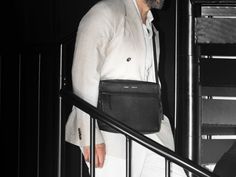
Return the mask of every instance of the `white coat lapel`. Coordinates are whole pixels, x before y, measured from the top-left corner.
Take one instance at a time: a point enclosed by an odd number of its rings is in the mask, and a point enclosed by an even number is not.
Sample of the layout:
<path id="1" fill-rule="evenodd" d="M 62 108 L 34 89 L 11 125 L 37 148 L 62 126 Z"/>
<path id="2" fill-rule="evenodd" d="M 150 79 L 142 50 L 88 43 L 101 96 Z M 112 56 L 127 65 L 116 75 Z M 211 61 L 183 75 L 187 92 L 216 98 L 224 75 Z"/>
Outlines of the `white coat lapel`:
<path id="1" fill-rule="evenodd" d="M 133 0 L 123 0 L 125 4 L 126 10 L 126 19 L 129 24 L 130 29 L 133 37 L 134 39 L 134 43 L 133 45 L 135 46 L 137 59 L 141 59 L 143 63 L 142 63 L 143 65 L 145 61 L 144 59 L 146 55 L 146 47 L 145 42 L 144 33 L 142 25 L 141 18 L 138 13 L 134 3 Z"/>

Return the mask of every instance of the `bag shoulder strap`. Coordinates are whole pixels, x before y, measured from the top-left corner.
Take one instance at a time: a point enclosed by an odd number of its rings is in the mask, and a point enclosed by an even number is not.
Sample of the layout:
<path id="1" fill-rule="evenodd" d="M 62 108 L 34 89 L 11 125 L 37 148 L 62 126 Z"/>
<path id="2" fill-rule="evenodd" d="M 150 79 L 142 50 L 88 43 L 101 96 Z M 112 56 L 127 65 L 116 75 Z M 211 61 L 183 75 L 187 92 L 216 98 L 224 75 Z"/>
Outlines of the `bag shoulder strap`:
<path id="1" fill-rule="evenodd" d="M 156 83 L 158 83 L 158 77 L 157 64 L 157 60 L 156 45 L 155 39 L 156 33 L 155 35 L 154 25 L 152 25 L 152 29 L 153 33 L 152 37 L 153 49 L 153 54 L 155 69 L 155 73 Z"/>

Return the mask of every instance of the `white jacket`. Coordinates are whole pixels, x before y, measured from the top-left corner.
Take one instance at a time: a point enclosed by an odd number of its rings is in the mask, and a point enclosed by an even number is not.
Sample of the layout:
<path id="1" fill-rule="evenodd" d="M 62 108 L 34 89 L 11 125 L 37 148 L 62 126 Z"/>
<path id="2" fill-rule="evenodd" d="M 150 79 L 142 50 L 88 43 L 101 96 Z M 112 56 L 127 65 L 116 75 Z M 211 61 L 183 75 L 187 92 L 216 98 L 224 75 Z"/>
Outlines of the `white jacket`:
<path id="1" fill-rule="evenodd" d="M 97 106 L 99 81 L 105 79 L 122 79 L 145 80 L 145 63 L 146 49 L 142 21 L 132 0 L 103 0 L 94 5 L 83 18 L 80 23 L 77 34 L 72 71 L 72 79 L 74 92 L 79 96 L 90 103 L 95 106 Z M 84 146 L 89 145 L 90 139 L 90 133 L 89 128 L 90 122 L 89 115 L 74 107 L 66 124 L 66 141 L 79 146 Z M 155 29 L 156 37 L 157 64 L 159 64 L 159 38 L 158 33 Z M 98 126 L 96 129 L 96 143 L 100 143 L 104 142 Z"/>

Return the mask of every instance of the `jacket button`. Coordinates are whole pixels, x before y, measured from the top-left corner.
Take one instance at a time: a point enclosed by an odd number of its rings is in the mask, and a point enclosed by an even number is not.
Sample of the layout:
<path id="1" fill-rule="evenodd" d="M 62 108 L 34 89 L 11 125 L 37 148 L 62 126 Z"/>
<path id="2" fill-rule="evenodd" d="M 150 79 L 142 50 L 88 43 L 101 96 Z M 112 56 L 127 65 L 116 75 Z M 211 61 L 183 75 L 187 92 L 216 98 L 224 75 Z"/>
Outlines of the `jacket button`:
<path id="1" fill-rule="evenodd" d="M 79 139 L 81 140 L 82 138 L 82 136 L 80 128 L 78 128 Z"/>
<path id="2" fill-rule="evenodd" d="M 127 60 L 127 62 L 131 61 L 131 58 L 129 57 L 125 60 Z"/>

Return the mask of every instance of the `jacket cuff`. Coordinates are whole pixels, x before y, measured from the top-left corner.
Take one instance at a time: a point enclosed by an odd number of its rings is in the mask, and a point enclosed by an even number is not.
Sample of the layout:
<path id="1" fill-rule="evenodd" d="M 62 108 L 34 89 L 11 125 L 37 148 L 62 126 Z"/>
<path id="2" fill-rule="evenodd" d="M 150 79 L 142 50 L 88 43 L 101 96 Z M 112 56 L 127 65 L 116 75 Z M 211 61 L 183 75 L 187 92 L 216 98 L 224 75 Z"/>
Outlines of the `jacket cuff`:
<path id="1" fill-rule="evenodd" d="M 98 126 L 97 127 L 97 123 L 96 121 L 95 136 L 96 140 L 95 138 L 95 144 L 101 144 L 106 142 L 104 140 L 102 134 Z M 84 136 L 82 138 L 81 142 L 81 146 L 90 146 L 90 130 L 88 133 L 84 134 Z"/>

